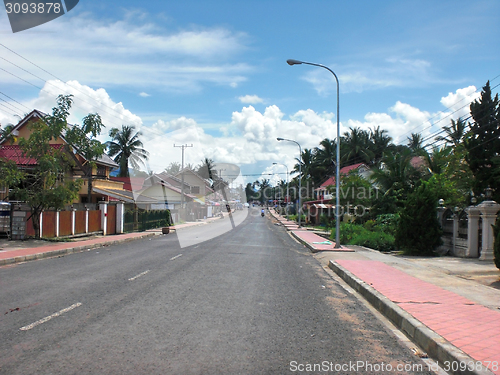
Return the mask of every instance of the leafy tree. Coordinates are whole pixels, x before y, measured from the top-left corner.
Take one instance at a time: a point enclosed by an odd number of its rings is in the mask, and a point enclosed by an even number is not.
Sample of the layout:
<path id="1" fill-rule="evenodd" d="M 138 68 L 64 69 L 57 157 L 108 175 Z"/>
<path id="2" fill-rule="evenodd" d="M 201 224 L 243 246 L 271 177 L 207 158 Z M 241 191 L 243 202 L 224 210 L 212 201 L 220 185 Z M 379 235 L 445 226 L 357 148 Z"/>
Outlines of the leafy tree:
<path id="1" fill-rule="evenodd" d="M 0 163 L 2 171 L 1 183 L 12 187 L 15 199 L 25 201 L 30 207 L 31 211 L 28 219 L 32 219 L 36 237 L 40 238 L 40 212 L 50 208 L 61 208 L 78 197 L 78 193 L 82 183 L 82 179 L 67 178 L 67 174 L 75 164 L 75 160 L 69 156 L 73 154 L 70 147 L 77 147 L 71 143 L 68 147 L 48 143 L 64 134 L 68 142 L 73 142 L 83 149 L 87 147 L 91 148 L 93 143 L 87 138 L 85 131 L 71 131 L 78 126 L 68 126 L 67 119 L 72 102 L 72 97 L 60 95 L 57 99 L 57 106 L 53 108 L 52 113 L 31 124 L 31 133 L 29 138 L 19 138 L 19 144 L 24 156 L 35 160 L 36 164 L 28 169 L 21 169 L 11 162 L 4 161 Z M 77 139 L 78 134 L 86 139 Z M 85 126 L 81 129 L 89 130 Z"/>
<path id="2" fill-rule="evenodd" d="M 254 188 L 254 184 L 248 182 L 245 188 L 246 200 L 248 202 L 255 200 L 258 200 L 258 194 L 255 190 Z"/>
<path id="3" fill-rule="evenodd" d="M 148 160 L 149 152 L 144 149 L 142 141 L 138 138 L 141 136 L 141 132 L 135 132 L 135 126 L 122 125 L 122 129 L 112 128 L 109 133 L 112 140 L 105 143 L 109 151 L 109 154 L 120 167 L 119 177 L 129 177 L 129 165 L 133 168 L 137 169 L 141 168 L 139 164 L 143 164 Z"/>
<path id="4" fill-rule="evenodd" d="M 259 199 L 262 204 L 272 197 L 270 181 L 269 179 L 264 179 L 264 177 L 261 181 L 257 181 L 257 182 L 259 189 Z"/>
<path id="5" fill-rule="evenodd" d="M 14 125 L 10 124 L 7 124 L 2 130 L 0 127 L 0 142 L 5 140 L 6 138 L 10 143 L 14 143 L 16 141 L 16 137 L 12 134 L 12 130 L 14 129 Z"/>
<path id="6" fill-rule="evenodd" d="M 97 114 L 90 114 L 84 117 L 82 126 L 70 126 L 66 129 L 65 136 L 66 140 L 86 159 L 86 163 L 82 166 L 88 182 L 87 197 L 87 201 L 91 203 L 92 185 L 92 172 L 96 165 L 96 160 L 104 154 L 105 149 L 105 145 L 96 139 L 104 126 L 102 123 L 101 117 Z"/>
<path id="7" fill-rule="evenodd" d="M 177 162 L 173 162 L 169 164 L 169 165 L 165 170 L 168 174 L 173 175 L 177 174 L 181 169 L 181 164 Z"/>
<path id="8" fill-rule="evenodd" d="M 469 123 L 469 131 L 466 136 L 465 147 L 468 153 L 466 159 L 474 177 L 473 182 L 473 190 L 476 195 L 482 194 L 488 186 L 493 187 L 500 187 L 500 104 L 498 94 L 492 99 L 492 95 L 489 80 L 482 90 L 480 98 L 471 103 L 470 110 L 474 122 Z M 500 189 L 497 188 L 494 194 L 494 199 L 500 202 Z"/>
<path id="9" fill-rule="evenodd" d="M 409 194 L 404 207 L 400 214 L 400 218 L 396 232 L 395 241 L 396 246 L 408 254 L 421 255 L 432 255 L 437 247 L 442 244 L 441 239 L 442 232 L 437 217 L 437 205 L 438 197 L 435 184 L 432 182 L 423 181 L 421 185 L 413 192 Z"/>

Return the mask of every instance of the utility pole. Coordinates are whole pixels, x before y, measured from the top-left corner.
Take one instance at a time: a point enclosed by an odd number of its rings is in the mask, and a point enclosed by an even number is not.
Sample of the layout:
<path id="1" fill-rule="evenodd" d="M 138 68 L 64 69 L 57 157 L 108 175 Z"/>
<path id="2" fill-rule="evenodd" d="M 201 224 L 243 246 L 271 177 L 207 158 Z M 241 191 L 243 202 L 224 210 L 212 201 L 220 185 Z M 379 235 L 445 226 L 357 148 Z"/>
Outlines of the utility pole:
<path id="1" fill-rule="evenodd" d="M 174 144 L 174 147 L 177 147 L 182 149 L 181 174 L 181 205 L 180 203 L 181 209 L 180 214 L 182 219 L 183 210 L 184 208 L 184 152 L 185 148 L 192 147 L 193 147 L 193 144 L 189 145 L 185 144 L 186 145 L 180 145 L 178 146 Z"/>

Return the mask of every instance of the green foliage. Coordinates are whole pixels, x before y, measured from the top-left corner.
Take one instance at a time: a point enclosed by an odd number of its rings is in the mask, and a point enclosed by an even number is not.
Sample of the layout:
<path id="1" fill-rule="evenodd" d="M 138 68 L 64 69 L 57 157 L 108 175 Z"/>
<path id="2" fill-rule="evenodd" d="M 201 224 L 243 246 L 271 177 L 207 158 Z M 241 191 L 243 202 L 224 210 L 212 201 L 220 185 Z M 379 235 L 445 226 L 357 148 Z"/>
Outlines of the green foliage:
<path id="1" fill-rule="evenodd" d="M 422 176 L 422 172 L 414 168 L 410 162 L 414 156 L 409 148 L 404 148 L 397 152 L 386 152 L 382 160 L 383 166 L 372 169 L 373 173 L 370 178 L 381 188 L 383 194 L 380 194 L 380 198 L 374 204 L 373 209 L 377 214 L 388 213 L 397 213 L 405 204 L 407 197 L 419 184 Z"/>
<path id="2" fill-rule="evenodd" d="M 494 254 L 494 262 L 497 268 L 500 269 L 500 214 L 497 218 L 496 223 L 493 227 L 494 235 L 494 246 L 493 250 Z"/>
<path id="3" fill-rule="evenodd" d="M 498 94 L 493 98 L 489 82 L 488 80 L 481 93 L 481 97 L 473 102 L 470 106 L 471 115 L 474 121 L 469 124 L 470 129 L 465 138 L 465 146 L 468 152 L 466 157 L 469 166 L 474 176 L 473 183 L 473 189 L 476 196 L 482 194 L 488 186 L 493 187 L 500 185 L 500 163 L 498 163 L 498 151 L 500 148 L 500 102 Z M 494 200 L 500 201 L 500 188 L 495 193 Z"/>
<path id="4" fill-rule="evenodd" d="M 2 184 L 12 188 L 15 199 L 27 202 L 31 208 L 31 215 L 35 231 L 35 237 L 39 238 L 39 216 L 42 211 L 51 208 L 62 208 L 77 198 L 83 181 L 73 179 L 69 173 L 75 164 L 70 147 L 74 147 L 92 162 L 93 158 L 100 156 L 104 150 L 102 144 L 97 140 L 87 138 L 88 134 L 97 135 L 101 125 L 99 115 L 90 115 L 85 118 L 83 127 L 69 126 L 67 120 L 72 103 L 72 95 L 59 95 L 57 99 L 57 106 L 53 108 L 52 114 L 32 123 L 29 138 L 20 138 L 18 143 L 25 156 L 36 160 L 36 164 L 27 169 L 20 169 L 13 163 L 0 162 Z M 70 146 L 54 145 L 49 143 L 63 135 Z"/>
<path id="5" fill-rule="evenodd" d="M 348 244 L 368 247 L 380 251 L 389 251 L 394 249 L 394 236 L 390 233 L 385 232 L 386 227 L 384 227 L 383 220 L 381 220 L 379 225 L 376 220 L 371 220 L 363 225 L 351 223 L 346 223 L 344 222 L 340 223 L 340 240 L 341 244 Z M 335 229 L 333 229 L 330 238 L 335 240 Z"/>
<path id="6" fill-rule="evenodd" d="M 396 246 L 409 254 L 420 255 L 432 255 L 434 251 L 441 243 L 441 229 L 437 217 L 437 204 L 438 198 L 436 186 L 430 182 L 423 182 L 415 191 L 409 195 L 404 208 L 400 214 L 400 218 L 395 237 Z"/>
<path id="7" fill-rule="evenodd" d="M 129 166 L 136 169 L 139 169 L 141 164 L 148 160 L 149 152 L 144 149 L 142 141 L 140 140 L 141 132 L 135 132 L 135 126 L 122 125 L 121 130 L 117 128 L 112 128 L 109 133 L 112 140 L 107 142 L 105 144 L 109 151 L 109 154 L 120 167 L 119 176 L 122 177 L 129 177 Z"/>

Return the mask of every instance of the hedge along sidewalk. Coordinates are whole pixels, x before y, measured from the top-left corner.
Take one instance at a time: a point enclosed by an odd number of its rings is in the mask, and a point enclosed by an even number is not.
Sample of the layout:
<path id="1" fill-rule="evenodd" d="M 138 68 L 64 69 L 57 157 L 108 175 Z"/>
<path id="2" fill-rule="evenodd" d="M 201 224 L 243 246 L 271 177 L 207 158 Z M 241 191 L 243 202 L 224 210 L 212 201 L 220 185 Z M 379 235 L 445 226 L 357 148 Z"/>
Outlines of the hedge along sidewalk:
<path id="1" fill-rule="evenodd" d="M 5 265 L 40 259 L 63 255 L 83 251 L 108 245 L 118 244 L 149 237 L 156 236 L 156 232 L 137 232 L 108 236 L 73 242 L 53 243 L 42 246 L 13 249 L 4 250 L 0 251 L 0 266 Z"/>

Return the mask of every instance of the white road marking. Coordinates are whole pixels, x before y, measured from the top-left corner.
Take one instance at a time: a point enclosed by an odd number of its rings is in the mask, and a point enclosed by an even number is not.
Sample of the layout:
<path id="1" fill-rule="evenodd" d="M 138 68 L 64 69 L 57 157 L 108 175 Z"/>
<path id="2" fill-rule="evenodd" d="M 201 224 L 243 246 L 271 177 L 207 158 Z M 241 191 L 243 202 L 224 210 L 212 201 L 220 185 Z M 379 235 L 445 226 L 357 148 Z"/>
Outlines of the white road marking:
<path id="1" fill-rule="evenodd" d="M 182 256 L 182 254 L 178 254 L 178 255 L 171 258 L 170 259 L 170 260 L 174 260 Z"/>
<path id="2" fill-rule="evenodd" d="M 151 271 L 149 270 L 147 270 L 133 277 L 128 279 L 129 281 L 133 281 L 138 278 L 148 273 L 149 272 Z"/>
<path id="3" fill-rule="evenodd" d="M 76 308 L 82 305 L 83 304 L 78 302 L 62 310 L 35 322 L 26 326 L 20 328 L 20 330 L 26 331 L 31 329 L 54 318 L 59 316 Z"/>

